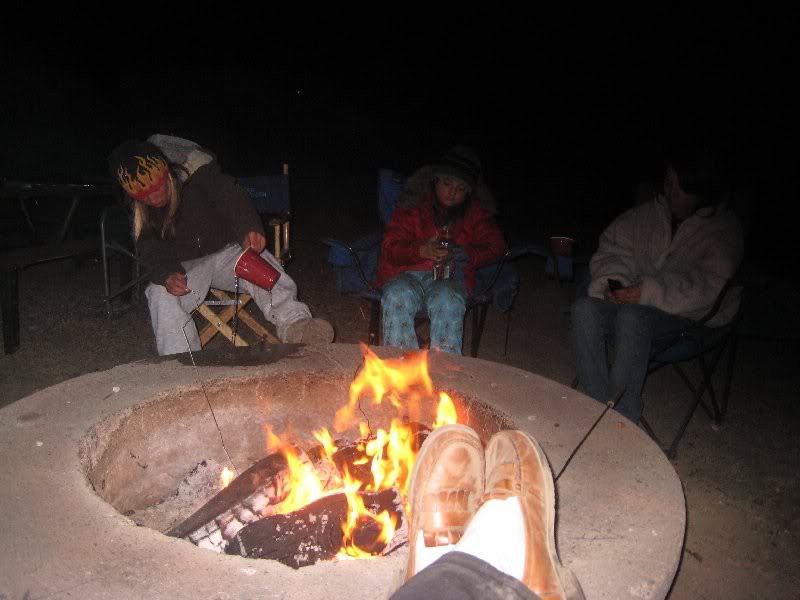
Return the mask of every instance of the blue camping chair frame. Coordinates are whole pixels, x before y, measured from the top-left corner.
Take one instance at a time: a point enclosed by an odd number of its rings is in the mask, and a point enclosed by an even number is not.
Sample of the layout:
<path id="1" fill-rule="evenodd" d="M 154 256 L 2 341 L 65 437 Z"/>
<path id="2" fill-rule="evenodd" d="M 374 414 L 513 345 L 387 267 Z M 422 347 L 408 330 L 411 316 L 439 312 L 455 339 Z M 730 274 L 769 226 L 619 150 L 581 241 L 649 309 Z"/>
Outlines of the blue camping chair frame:
<path id="1" fill-rule="evenodd" d="M 383 231 L 372 233 L 349 243 L 331 238 L 323 238 L 321 242 L 330 247 L 328 261 L 336 270 L 337 289 L 340 294 L 357 293 L 371 304 L 367 343 L 371 345 L 380 345 L 381 290 L 375 286 L 378 259 L 383 235 Z M 470 355 L 477 356 L 489 305 L 493 304 L 506 315 L 504 354 L 507 350 L 511 311 L 520 283 L 519 274 L 507 262 L 531 254 L 548 255 L 540 246 L 522 245 L 509 249 L 497 263 L 478 269 L 475 293 L 468 298 L 465 319 L 471 314 L 472 321 Z M 405 178 L 396 172 L 388 169 L 380 169 L 378 176 L 378 208 L 384 227 L 391 219 L 396 203 L 405 183 Z M 417 320 L 428 319 L 428 315 L 423 310 L 416 315 Z"/>
<path id="2" fill-rule="evenodd" d="M 292 253 L 290 242 L 290 229 L 291 209 L 289 189 L 289 173 L 288 164 L 284 163 L 281 174 L 264 176 L 244 177 L 237 178 L 237 184 L 248 192 L 267 232 L 272 231 L 273 239 L 272 253 L 283 265 L 291 259 Z"/>

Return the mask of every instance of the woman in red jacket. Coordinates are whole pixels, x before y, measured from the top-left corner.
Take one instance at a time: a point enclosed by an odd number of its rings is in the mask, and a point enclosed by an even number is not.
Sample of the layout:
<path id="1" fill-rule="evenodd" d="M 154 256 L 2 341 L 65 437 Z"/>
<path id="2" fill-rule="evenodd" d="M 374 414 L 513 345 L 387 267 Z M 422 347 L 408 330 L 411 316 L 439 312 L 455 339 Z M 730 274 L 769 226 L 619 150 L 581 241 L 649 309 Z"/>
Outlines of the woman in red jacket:
<path id="1" fill-rule="evenodd" d="M 468 296 L 474 292 L 476 269 L 496 261 L 506 250 L 505 241 L 493 218 L 494 199 L 482 183 L 480 162 L 472 149 L 456 145 L 435 164 L 422 168 L 409 178 L 383 239 L 378 269 L 378 285 L 382 287 L 383 344 L 391 346 L 419 348 L 413 319 L 420 309 L 426 309 L 431 321 L 431 348 L 461 355 L 464 315 Z"/>

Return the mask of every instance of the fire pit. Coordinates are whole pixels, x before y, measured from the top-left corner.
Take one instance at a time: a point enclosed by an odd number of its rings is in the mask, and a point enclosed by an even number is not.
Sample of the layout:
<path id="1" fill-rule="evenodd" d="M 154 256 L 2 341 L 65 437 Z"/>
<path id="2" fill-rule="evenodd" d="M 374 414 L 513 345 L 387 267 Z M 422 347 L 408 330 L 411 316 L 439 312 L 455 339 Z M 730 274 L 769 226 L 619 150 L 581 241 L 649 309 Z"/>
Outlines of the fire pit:
<path id="1" fill-rule="evenodd" d="M 331 425 L 348 398 L 350 385 L 363 359 L 357 346 L 336 345 L 323 352 L 301 347 L 274 346 L 262 351 L 221 355 L 203 353 L 199 371 L 205 394 L 187 357 L 121 366 L 106 372 L 87 375 L 41 392 L 0 410 L 0 427 L 10 451 L 0 467 L 4 481 L 15 483 L 0 491 L 0 505 L 6 513 L 20 515 L 6 528 L 7 552 L 0 566 L 0 593 L 23 596 L 138 597 L 151 594 L 173 597 L 288 597 L 372 598 L 388 596 L 406 561 L 406 547 L 375 559 L 322 561 L 296 571 L 272 560 L 257 560 L 210 552 L 183 540 L 164 535 L 219 491 L 218 473 L 231 462 L 240 473 L 269 454 L 263 426 L 291 434 L 291 441 L 307 449 L 318 443 L 312 431 Z M 679 481 L 667 460 L 638 429 L 609 413 L 586 442 L 558 482 L 558 544 L 563 561 L 574 569 L 589 597 L 662 597 L 668 591 L 680 557 L 684 526 L 684 503 Z M 429 367 L 435 388 L 452 394 L 460 421 L 472 425 L 485 440 L 497 430 L 511 427 L 529 430 L 543 446 L 556 474 L 603 407 L 574 391 L 527 372 L 484 361 L 433 354 Z M 360 405 L 373 431 L 387 427 L 398 410 L 389 404 Z M 420 406 L 419 423 L 433 425 L 437 406 L 433 403 Z M 361 434 L 355 422 L 335 434 L 354 441 Z M 205 398 L 210 400 L 225 443 L 226 452 Z M 381 357 L 398 357 L 398 353 L 379 349 Z"/>
<path id="2" fill-rule="evenodd" d="M 390 552 L 406 543 L 403 502 L 414 457 L 430 428 L 457 421 L 474 427 L 486 442 L 498 430 L 514 426 L 511 421 L 482 403 L 434 389 L 425 352 L 384 361 L 364 346 L 365 364 L 354 379 L 348 372 L 311 372 L 210 380 L 189 389 L 172 390 L 127 412 L 110 416 L 90 429 L 81 444 L 82 465 L 95 491 L 120 512 L 138 523 L 217 551 L 251 557 L 271 557 L 295 568 L 340 554 L 359 558 Z M 345 519 L 351 511 L 360 511 L 365 522 L 356 530 L 356 521 L 341 541 L 331 539 L 346 523 L 318 523 L 322 510 L 326 519 Z M 366 498 L 384 505 L 370 513 L 358 503 Z M 352 540 L 359 531 L 370 550 Z M 226 488 L 237 472 L 246 478 Z M 323 536 L 336 547 L 321 547 L 319 538 Z M 298 536 L 289 531 L 295 522 L 301 525 Z M 275 526 L 254 522 L 271 518 Z M 317 531 L 302 519 L 325 529 Z M 384 530 L 370 534 L 364 528 Z M 331 513 L 330 504 L 342 509 Z M 316 500 L 315 511 L 306 509 Z M 285 432 L 282 440 L 274 432 Z"/>

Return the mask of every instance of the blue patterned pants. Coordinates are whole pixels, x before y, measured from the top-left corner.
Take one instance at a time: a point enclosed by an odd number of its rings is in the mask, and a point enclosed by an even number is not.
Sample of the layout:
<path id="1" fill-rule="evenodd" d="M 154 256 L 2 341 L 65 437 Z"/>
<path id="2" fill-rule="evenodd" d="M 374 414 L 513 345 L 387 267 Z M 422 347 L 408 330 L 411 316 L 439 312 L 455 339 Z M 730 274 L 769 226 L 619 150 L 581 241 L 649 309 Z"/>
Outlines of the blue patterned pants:
<path id="1" fill-rule="evenodd" d="M 415 327 L 415 315 L 424 308 L 430 318 L 431 328 L 430 348 L 454 354 L 461 355 L 463 336 L 463 325 L 466 308 L 467 292 L 462 284 L 452 280 L 433 280 L 432 273 L 425 271 L 407 271 L 391 279 L 383 288 L 382 299 L 383 345 L 415 349 L 419 347 Z"/>

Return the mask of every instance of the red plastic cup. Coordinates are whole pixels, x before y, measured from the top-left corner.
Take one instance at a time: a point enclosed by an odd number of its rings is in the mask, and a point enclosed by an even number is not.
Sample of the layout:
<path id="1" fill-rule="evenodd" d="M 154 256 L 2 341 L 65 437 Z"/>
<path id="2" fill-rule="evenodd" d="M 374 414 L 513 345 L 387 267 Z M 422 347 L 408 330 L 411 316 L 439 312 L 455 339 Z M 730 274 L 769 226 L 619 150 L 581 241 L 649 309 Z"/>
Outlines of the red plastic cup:
<path id="1" fill-rule="evenodd" d="M 268 291 L 272 289 L 280 276 L 280 272 L 274 268 L 271 264 L 252 248 L 248 248 L 240 255 L 235 265 L 235 275 L 251 283 Z"/>
<path id="2" fill-rule="evenodd" d="M 575 242 L 573 238 L 562 236 L 551 236 L 549 239 L 553 253 L 558 256 L 570 256 L 572 252 L 572 248 Z"/>

